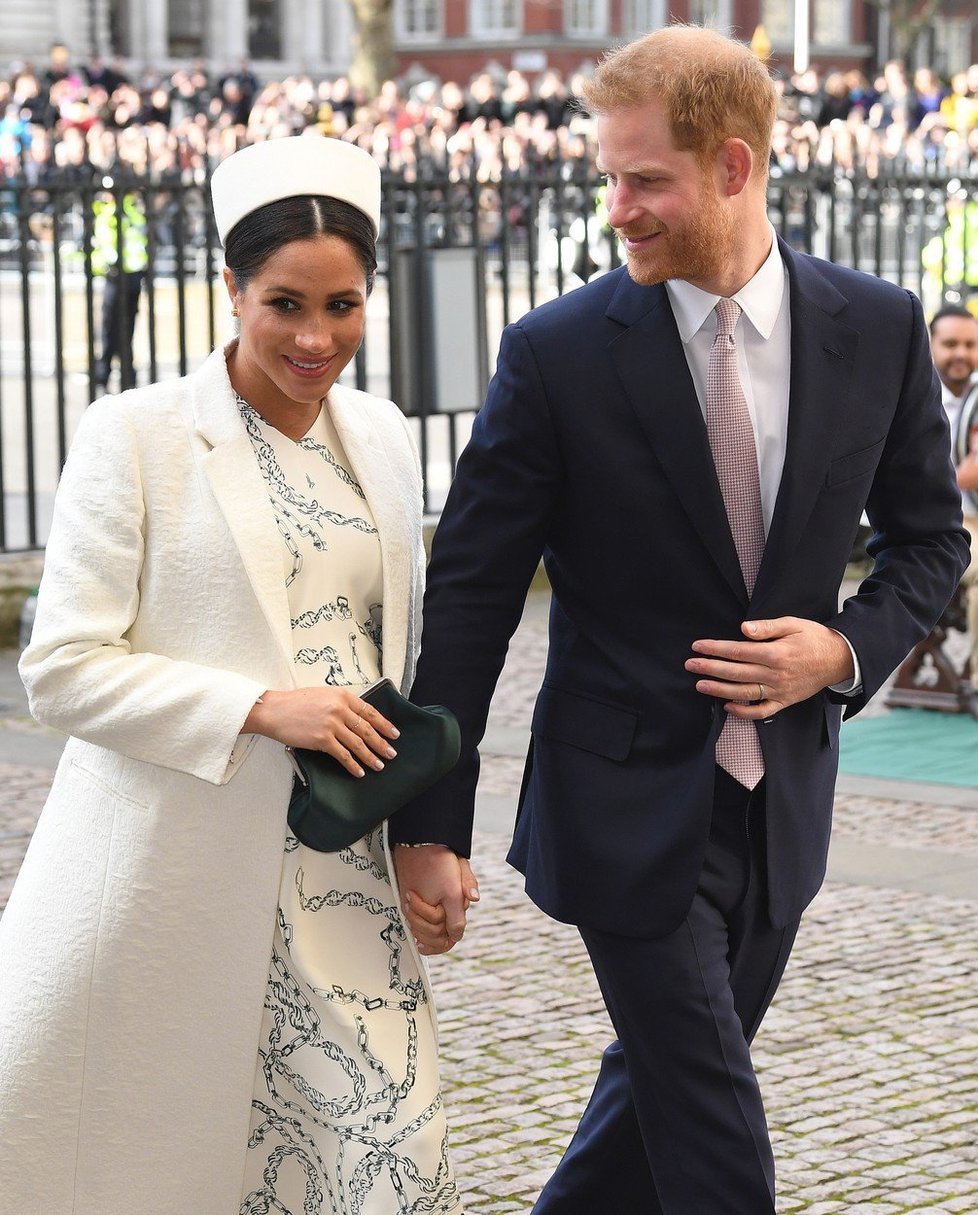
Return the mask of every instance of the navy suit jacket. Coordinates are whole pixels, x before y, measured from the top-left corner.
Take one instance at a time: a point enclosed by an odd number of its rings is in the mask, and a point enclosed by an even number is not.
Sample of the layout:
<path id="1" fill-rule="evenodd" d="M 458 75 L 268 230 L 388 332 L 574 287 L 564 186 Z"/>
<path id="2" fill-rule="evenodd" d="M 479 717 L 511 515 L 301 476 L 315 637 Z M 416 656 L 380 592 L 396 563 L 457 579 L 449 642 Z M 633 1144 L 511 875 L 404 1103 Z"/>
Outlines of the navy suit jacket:
<path id="1" fill-rule="evenodd" d="M 492 693 L 541 553 L 553 590 L 547 670 L 533 713 L 531 741 L 510 857 L 536 904 L 558 919 L 624 934 L 659 936 L 679 926 L 696 889 L 711 820 L 715 741 L 725 715 L 718 701 L 698 693 L 684 665 L 697 638 L 739 638 L 742 620 L 793 615 L 821 621 L 846 635 L 861 661 L 862 692 L 845 703 L 854 714 L 941 614 L 969 559 L 945 422 L 920 304 L 912 294 L 878 279 L 795 253 L 782 244 L 791 297 L 791 368 L 786 459 L 773 519 L 753 595 L 748 599 L 725 513 L 702 416 L 666 290 L 636 285 L 623 268 L 531 312 L 504 332 L 496 371 L 436 532 L 426 597 L 421 655 L 412 699 L 451 706 L 462 724 L 463 756 L 453 773 L 391 820 L 392 840 L 444 842 L 468 856 L 481 740 Z M 777 927 L 800 915 L 825 876 L 842 702 L 827 691 L 779 712 L 760 732 L 765 761 L 770 912 Z M 839 612 L 838 591 L 863 509 L 872 523 L 874 570 Z"/>

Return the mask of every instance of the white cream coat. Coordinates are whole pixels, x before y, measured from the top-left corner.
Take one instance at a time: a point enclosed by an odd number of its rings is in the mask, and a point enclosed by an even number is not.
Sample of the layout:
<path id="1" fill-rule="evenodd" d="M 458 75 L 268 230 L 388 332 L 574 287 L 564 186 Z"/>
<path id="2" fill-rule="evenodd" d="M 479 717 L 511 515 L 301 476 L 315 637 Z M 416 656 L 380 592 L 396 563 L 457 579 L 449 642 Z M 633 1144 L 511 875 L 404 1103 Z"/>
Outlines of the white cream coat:
<path id="1" fill-rule="evenodd" d="M 268 687 L 293 687 L 290 621 L 279 536 L 266 489 L 218 350 L 188 378 L 101 400 L 89 408 L 76 435 L 60 485 L 32 641 L 20 665 L 35 717 L 72 735 L 0 927 L 0 1211 L 5 1215 L 231 1215 L 238 1211 L 266 978 L 276 911 L 292 770 L 281 744 L 238 732 L 257 696 Z M 328 397 L 329 410 L 380 531 L 384 579 L 383 672 L 404 688 L 416 658 L 423 573 L 420 468 L 404 419 L 391 403 L 336 386 Z"/>

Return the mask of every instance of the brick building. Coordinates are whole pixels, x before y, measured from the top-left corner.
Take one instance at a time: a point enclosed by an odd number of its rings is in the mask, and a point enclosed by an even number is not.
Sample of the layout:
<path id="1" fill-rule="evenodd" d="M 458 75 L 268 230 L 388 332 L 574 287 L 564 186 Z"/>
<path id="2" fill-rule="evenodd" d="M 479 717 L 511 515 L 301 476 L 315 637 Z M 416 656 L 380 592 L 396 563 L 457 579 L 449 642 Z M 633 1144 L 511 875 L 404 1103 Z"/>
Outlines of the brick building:
<path id="1" fill-rule="evenodd" d="M 880 10 L 867 0 L 394 0 L 399 72 L 465 82 L 490 62 L 504 69 L 519 67 L 531 75 L 552 68 L 568 74 L 592 62 L 608 46 L 675 19 L 713 24 L 747 40 L 760 23 L 765 27 L 776 63 L 792 64 L 794 3 L 808 3 L 812 63 L 820 67 L 853 65 L 872 68 L 887 57 L 885 23 L 881 29 Z M 83 0 L 3 0 L 4 19 L 0 27 L 0 64 L 27 58 L 42 66 L 51 42 L 62 39 L 81 62 L 93 52 L 121 55 L 131 70 L 146 66 L 171 70 L 198 56 L 219 71 L 248 57 L 260 78 L 274 78 L 300 70 L 321 77 L 341 75 L 349 65 L 353 24 L 348 0 Z M 950 72 L 978 60 L 978 19 L 974 0 L 944 0 L 942 12 L 918 47 L 918 59 Z"/>
<path id="2" fill-rule="evenodd" d="M 792 66 L 795 0 L 396 0 L 396 30 L 401 72 L 418 63 L 443 79 L 467 80 L 488 61 L 533 72 L 553 68 L 568 74 L 594 59 L 607 47 L 662 25 L 672 19 L 714 25 L 748 41 L 758 25 L 764 25 L 775 63 Z M 879 43 L 882 33 L 878 9 L 866 0 L 808 0 L 811 62 L 820 67 L 875 67 L 888 56 Z M 973 0 L 945 0 L 943 13 L 919 46 L 919 58 L 942 70 L 955 71 L 978 59 L 978 21 Z"/>

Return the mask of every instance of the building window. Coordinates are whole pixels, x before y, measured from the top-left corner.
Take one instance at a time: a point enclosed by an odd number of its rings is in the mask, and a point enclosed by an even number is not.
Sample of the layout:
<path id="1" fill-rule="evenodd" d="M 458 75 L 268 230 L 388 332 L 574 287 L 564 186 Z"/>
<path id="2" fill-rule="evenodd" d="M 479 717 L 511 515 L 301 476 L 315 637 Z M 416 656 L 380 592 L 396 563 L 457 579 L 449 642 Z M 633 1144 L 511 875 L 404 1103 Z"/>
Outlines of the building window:
<path id="1" fill-rule="evenodd" d="M 851 27 L 850 0 L 814 0 L 812 39 L 814 45 L 846 47 L 851 41 Z"/>
<path id="2" fill-rule="evenodd" d="M 635 38 L 664 25 L 666 20 L 665 0 L 624 0 L 622 17 L 623 23 L 622 35 L 627 38 Z"/>
<path id="3" fill-rule="evenodd" d="M 167 17 L 168 55 L 177 58 L 184 58 L 198 56 L 204 52 L 204 18 L 203 5 L 197 0 L 169 0 Z"/>
<path id="4" fill-rule="evenodd" d="M 132 52 L 133 41 L 129 6 L 126 0 L 110 0 L 107 14 L 109 47 L 113 55 L 130 56 Z"/>
<path id="5" fill-rule="evenodd" d="M 811 40 L 813 45 L 839 47 L 847 46 L 851 41 L 851 0 L 810 0 Z M 794 39 L 795 0 L 762 0 L 761 11 L 761 20 L 767 34 L 773 45 L 783 47 L 792 46 Z"/>
<path id="6" fill-rule="evenodd" d="M 729 32 L 731 28 L 731 0 L 690 0 L 689 7 L 689 19 L 691 23 L 702 25 L 724 32 Z"/>
<path id="7" fill-rule="evenodd" d="M 282 58 L 282 14 L 279 0 L 248 0 L 248 54 L 250 58 L 259 60 L 268 59 L 277 60 Z"/>
<path id="8" fill-rule="evenodd" d="M 607 0 L 564 0 L 564 31 L 567 36 L 592 38 L 606 36 L 608 27 L 608 13 Z"/>
<path id="9" fill-rule="evenodd" d="M 931 65 L 948 75 L 963 71 L 971 64 L 971 31 L 972 21 L 965 17 L 935 16 L 934 21 L 935 53 L 935 62 Z"/>
<path id="10" fill-rule="evenodd" d="M 793 42 L 793 31 L 794 7 L 793 0 L 762 0 L 761 11 L 761 22 L 773 46 L 791 46 Z"/>
<path id="11" fill-rule="evenodd" d="M 441 36 L 443 29 L 443 0 L 397 0 L 395 11 L 395 20 L 398 39 L 402 41 L 422 41 Z"/>
<path id="12" fill-rule="evenodd" d="M 522 0 L 471 0 L 470 11 L 470 30 L 475 37 L 491 37 L 512 38 L 521 34 L 522 22 Z"/>

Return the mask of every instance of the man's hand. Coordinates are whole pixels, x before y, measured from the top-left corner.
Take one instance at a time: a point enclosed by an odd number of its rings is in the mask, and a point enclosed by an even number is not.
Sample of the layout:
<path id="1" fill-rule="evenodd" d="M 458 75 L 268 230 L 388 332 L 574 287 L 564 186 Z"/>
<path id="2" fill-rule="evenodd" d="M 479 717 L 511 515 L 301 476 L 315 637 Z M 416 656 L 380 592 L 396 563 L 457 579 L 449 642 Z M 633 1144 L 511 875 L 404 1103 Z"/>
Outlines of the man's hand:
<path id="1" fill-rule="evenodd" d="M 697 691 L 727 702 L 724 707 L 733 716 L 757 720 L 768 719 L 787 706 L 805 700 L 828 686 L 851 681 L 854 675 L 852 655 L 846 642 L 839 633 L 817 622 L 795 617 L 783 617 L 772 620 L 747 621 L 741 625 L 746 641 L 696 640 L 691 647 L 697 656 L 685 661 L 686 670 L 700 677 L 696 684 Z"/>
<path id="2" fill-rule="evenodd" d="M 432 844 L 419 847 L 395 845 L 394 854 L 396 873 L 402 899 L 402 909 L 421 954 L 432 955 L 447 952 L 463 937 L 467 912 L 470 904 L 479 900 L 478 885 L 467 860 L 458 856 L 447 846 Z"/>

